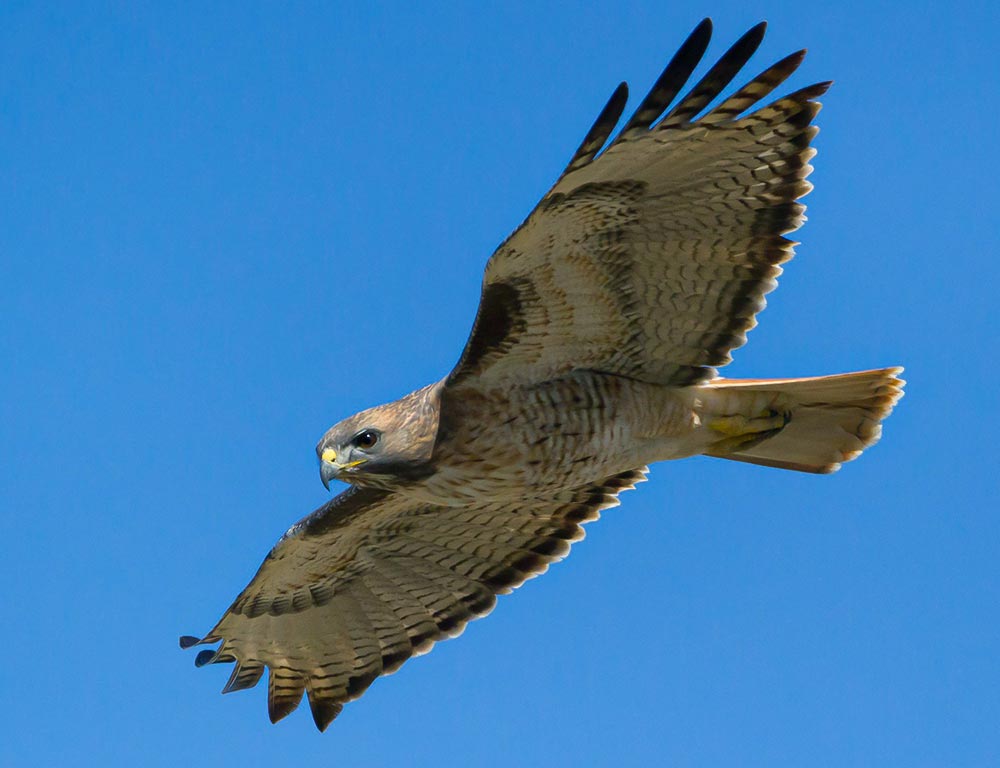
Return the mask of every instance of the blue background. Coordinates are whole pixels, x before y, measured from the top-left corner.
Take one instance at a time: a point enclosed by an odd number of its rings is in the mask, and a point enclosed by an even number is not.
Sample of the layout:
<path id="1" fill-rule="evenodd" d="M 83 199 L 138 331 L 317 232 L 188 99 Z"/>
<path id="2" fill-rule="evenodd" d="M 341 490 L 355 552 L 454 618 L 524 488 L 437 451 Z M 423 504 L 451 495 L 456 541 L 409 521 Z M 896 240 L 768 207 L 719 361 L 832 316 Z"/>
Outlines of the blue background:
<path id="1" fill-rule="evenodd" d="M 198 5 L 4 3 L 0 15 L 0 503 L 2 632 L 0 765 L 503 765 L 980 766 L 1000 764 L 1000 532 L 996 460 L 1000 417 L 996 332 L 998 16 L 993 4 L 739 2 L 476 5 L 227 5 L 207 12 Z M 699 18 L 716 18 L 712 58 L 761 17 L 772 26 L 746 77 L 804 45 L 811 53 L 787 89 L 830 78 L 802 247 L 728 376 L 809 375 L 905 363 L 910 386 L 880 445 L 833 477 L 820 478 L 701 458 L 655 467 L 650 481 L 594 525 L 568 560 L 501 603 L 492 616 L 376 685 L 320 736 L 305 709 L 275 727 L 267 724 L 264 689 L 220 697 L 229 668 L 194 669 L 176 636 L 208 630 L 288 525 L 324 501 L 312 446 L 333 421 L 442 377 L 456 360 L 474 316 L 484 260 L 551 184 L 617 82 L 629 79 L 635 102 Z"/>

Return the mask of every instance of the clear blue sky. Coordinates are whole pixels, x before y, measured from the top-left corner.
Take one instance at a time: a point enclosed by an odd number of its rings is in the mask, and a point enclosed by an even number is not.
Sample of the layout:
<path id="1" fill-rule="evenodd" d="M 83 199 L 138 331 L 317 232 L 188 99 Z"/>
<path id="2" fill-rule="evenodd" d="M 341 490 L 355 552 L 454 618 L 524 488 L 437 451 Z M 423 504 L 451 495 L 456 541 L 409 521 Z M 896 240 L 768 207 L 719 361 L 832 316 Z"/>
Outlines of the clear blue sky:
<path id="1" fill-rule="evenodd" d="M 387 765 L 980 766 L 1000 764 L 1000 486 L 998 482 L 997 177 L 998 14 L 990 3 L 617 2 L 590 8 L 528 3 L 492 10 L 390 4 L 353 11 L 331 4 L 187 6 L 124 2 L 85 12 L 81 4 L 4 3 L 0 16 L 0 501 L 2 633 L 0 765 Z M 616 83 L 625 78 L 641 92 L 703 15 L 716 19 L 715 55 L 761 17 L 772 23 L 752 72 L 804 45 L 811 52 L 791 87 L 829 78 L 803 244 L 728 376 L 805 375 L 904 363 L 910 385 L 879 446 L 835 476 L 818 478 L 701 458 L 654 467 L 651 480 L 595 525 L 569 559 L 500 603 L 493 615 L 376 685 L 321 736 L 305 710 L 271 727 L 262 689 L 220 697 L 228 668 L 195 669 L 176 636 L 208 630 L 288 525 L 326 500 L 312 446 L 333 421 L 439 378 L 454 364 L 472 322 L 484 260 L 551 184 Z"/>

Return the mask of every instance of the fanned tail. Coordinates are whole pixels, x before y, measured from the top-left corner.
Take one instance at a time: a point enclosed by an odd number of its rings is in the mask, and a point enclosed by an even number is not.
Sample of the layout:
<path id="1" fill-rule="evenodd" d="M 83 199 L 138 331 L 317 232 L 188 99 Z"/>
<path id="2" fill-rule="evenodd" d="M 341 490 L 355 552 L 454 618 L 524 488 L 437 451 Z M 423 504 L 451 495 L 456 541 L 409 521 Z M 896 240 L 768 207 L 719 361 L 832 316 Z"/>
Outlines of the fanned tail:
<path id="1" fill-rule="evenodd" d="M 823 474 L 837 471 L 842 463 L 851 461 L 880 439 L 882 429 L 881 422 L 890 414 L 895 403 L 902 397 L 905 382 L 897 376 L 904 370 L 900 366 L 882 369 L 810 378 L 739 380 L 718 379 L 703 386 L 711 392 L 714 413 L 727 414 L 715 420 L 725 435 L 706 455 L 784 469 Z M 741 434 L 734 424 L 766 423 L 772 419 L 771 428 L 757 433 L 746 431 Z"/>

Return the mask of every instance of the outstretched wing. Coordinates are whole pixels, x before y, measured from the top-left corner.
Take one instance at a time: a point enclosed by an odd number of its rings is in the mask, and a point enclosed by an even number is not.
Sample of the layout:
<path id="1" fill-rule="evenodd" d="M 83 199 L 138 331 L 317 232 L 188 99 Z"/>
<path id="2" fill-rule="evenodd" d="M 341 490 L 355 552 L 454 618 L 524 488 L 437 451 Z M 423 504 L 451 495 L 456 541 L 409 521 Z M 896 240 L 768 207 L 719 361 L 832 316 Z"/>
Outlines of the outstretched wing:
<path id="1" fill-rule="evenodd" d="M 317 727 L 323 730 L 340 712 L 344 703 L 359 697 L 378 676 L 393 672 L 409 657 L 427 652 L 436 641 L 459 635 L 467 622 L 491 611 L 497 594 L 507 593 L 567 554 L 570 543 L 583 538 L 582 524 L 597 519 L 601 510 L 618 504 L 617 495 L 645 479 L 645 468 L 612 476 L 600 483 L 538 499 L 460 507 L 423 505 L 388 491 L 351 488 L 291 528 L 268 555 L 255 576 L 218 623 L 204 638 L 181 637 L 181 647 L 222 641 L 217 650 L 202 650 L 195 663 L 236 662 L 223 693 L 254 686 L 269 668 L 268 705 L 272 723 L 291 713 L 306 692 Z"/>
<path id="2" fill-rule="evenodd" d="M 741 117 L 793 73 L 805 56 L 802 50 L 778 62 L 699 118 L 760 46 L 765 26 L 762 22 L 743 36 L 687 94 L 670 107 L 704 54 L 712 31 L 707 19 L 691 34 L 617 137 L 599 154 L 623 112 L 628 90 L 624 83 L 617 89 L 558 181 L 529 217 L 495 252 L 486 268 L 480 305 L 471 337 L 448 383 L 453 386 L 546 380 L 574 369 L 593 369 L 657 383 L 683 385 L 715 377 L 714 367 L 730 362 L 730 351 L 742 345 L 780 271 L 779 265 L 793 256 L 793 242 L 781 236 L 801 226 L 804 207 L 795 201 L 810 190 L 810 141 L 818 130 L 809 124 L 821 106 L 813 100 L 827 89 L 829 82 L 807 87 Z"/>

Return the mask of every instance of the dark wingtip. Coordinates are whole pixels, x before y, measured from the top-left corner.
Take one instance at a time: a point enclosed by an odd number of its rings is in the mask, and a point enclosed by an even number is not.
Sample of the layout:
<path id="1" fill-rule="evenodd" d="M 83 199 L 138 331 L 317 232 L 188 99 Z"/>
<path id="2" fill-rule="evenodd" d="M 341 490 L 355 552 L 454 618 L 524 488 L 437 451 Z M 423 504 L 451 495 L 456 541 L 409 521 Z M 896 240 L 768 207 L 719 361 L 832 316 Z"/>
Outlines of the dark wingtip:
<path id="1" fill-rule="evenodd" d="M 616 126 L 623 112 L 628 99 L 629 92 L 627 83 L 623 81 L 618 85 L 564 170 L 559 179 L 588 164 L 593 160 L 604 145 Z"/>
<path id="2" fill-rule="evenodd" d="M 801 93 L 805 94 L 807 99 L 813 99 L 823 95 L 827 92 L 834 82 L 833 80 L 822 81 L 802 90 Z"/>
<path id="3" fill-rule="evenodd" d="M 692 31 L 683 45 L 693 44 L 697 44 L 702 48 L 702 53 L 697 57 L 700 59 L 708 45 L 713 34 L 714 29 L 714 25 L 710 17 L 705 17 Z"/>
<path id="4" fill-rule="evenodd" d="M 182 635 L 179 639 L 180 648 L 186 650 L 202 642 L 201 638 L 187 635 Z"/>
<path id="5" fill-rule="evenodd" d="M 248 662 L 235 665 L 229 680 L 222 690 L 223 694 L 255 687 L 264 673 L 264 665 L 260 663 Z"/>
<path id="6" fill-rule="evenodd" d="M 767 21 L 762 21 L 752 27 L 742 36 L 741 41 L 752 41 L 752 48 L 754 53 L 764 39 L 767 27 Z"/>
<path id="7" fill-rule="evenodd" d="M 272 668 L 270 672 L 268 687 L 268 714 L 272 724 L 276 723 L 288 715 L 298 707 L 305 692 L 305 684 L 301 677 L 292 675 L 289 670 L 276 670 Z"/>
<path id="8" fill-rule="evenodd" d="M 212 663 L 217 659 L 219 654 L 218 651 L 207 649 L 199 652 L 195 659 L 195 666 L 200 668 L 208 664 Z"/>
<path id="9" fill-rule="evenodd" d="M 315 725 L 320 732 L 324 732 L 333 720 L 339 715 L 343 708 L 342 704 L 324 700 L 315 700 L 310 698 L 309 702 Z"/>
<path id="10" fill-rule="evenodd" d="M 301 697 L 301 693 L 298 698 L 287 698 L 279 699 L 269 698 L 268 705 L 268 714 L 271 723 L 275 724 L 293 712 L 298 707 Z"/>

